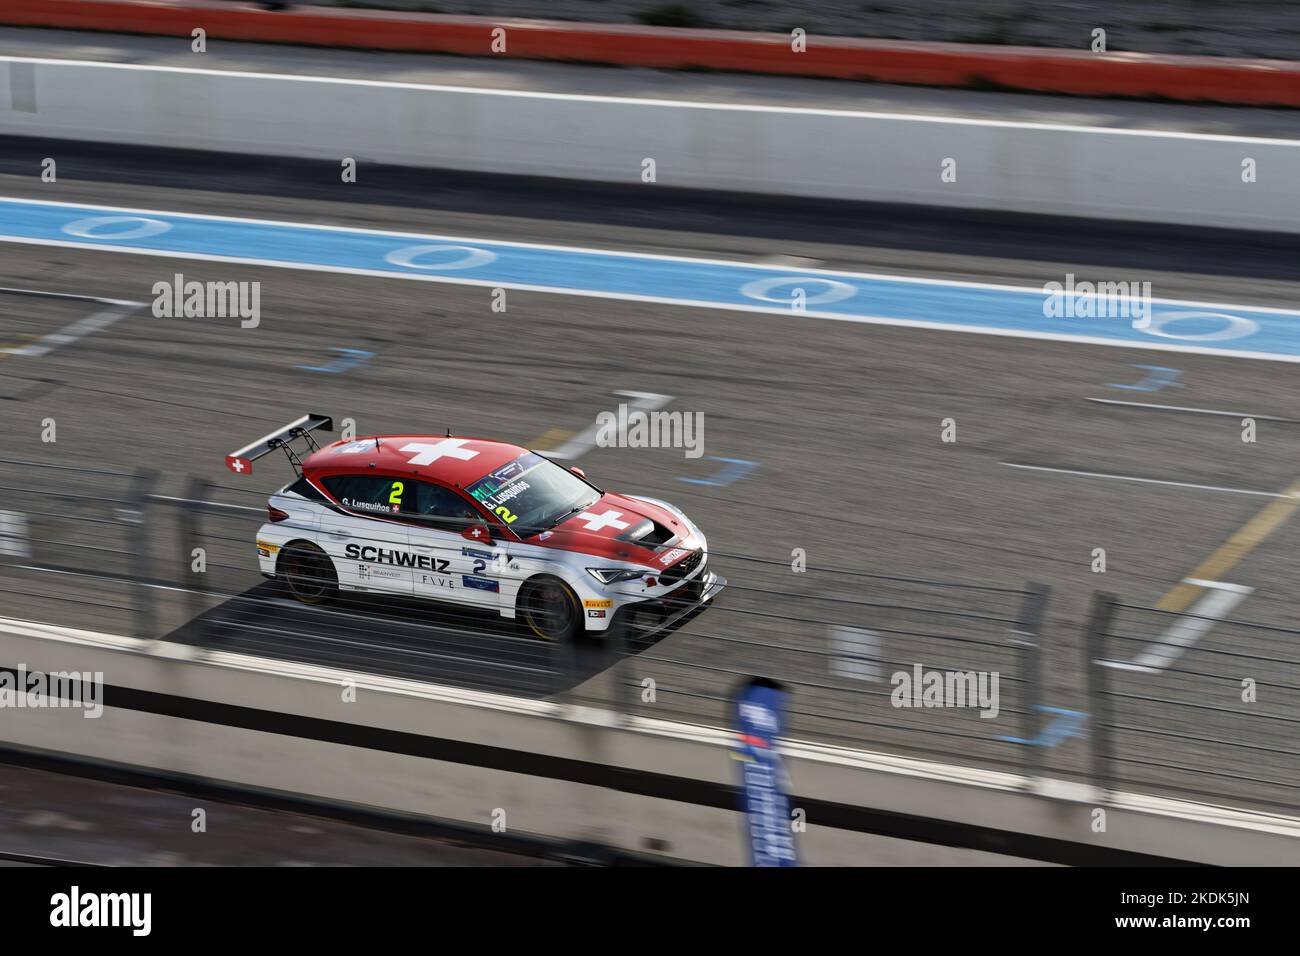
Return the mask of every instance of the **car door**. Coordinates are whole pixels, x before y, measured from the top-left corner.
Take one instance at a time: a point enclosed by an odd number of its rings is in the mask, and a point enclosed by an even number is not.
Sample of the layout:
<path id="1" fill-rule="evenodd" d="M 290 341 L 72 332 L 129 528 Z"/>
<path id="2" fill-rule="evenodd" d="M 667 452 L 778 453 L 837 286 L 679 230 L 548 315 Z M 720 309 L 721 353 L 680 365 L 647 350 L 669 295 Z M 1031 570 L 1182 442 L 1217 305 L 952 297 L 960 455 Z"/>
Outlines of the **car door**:
<path id="1" fill-rule="evenodd" d="M 329 476 L 320 482 L 339 504 L 322 515 L 317 539 L 334 562 L 342 589 L 408 595 L 414 592 L 415 555 L 411 552 L 408 527 L 399 520 L 404 509 L 413 507 L 413 494 L 408 491 L 411 484 L 409 480 L 373 474 Z"/>
<path id="2" fill-rule="evenodd" d="M 462 534 L 467 528 L 488 523 L 474 507 L 454 490 L 429 482 L 415 482 L 417 514 L 407 516 L 412 549 L 420 565 L 414 574 L 415 595 L 433 599 L 448 600 L 480 607 L 499 608 L 501 587 L 500 577 L 506 567 L 505 551 L 501 544 L 467 540 Z"/>

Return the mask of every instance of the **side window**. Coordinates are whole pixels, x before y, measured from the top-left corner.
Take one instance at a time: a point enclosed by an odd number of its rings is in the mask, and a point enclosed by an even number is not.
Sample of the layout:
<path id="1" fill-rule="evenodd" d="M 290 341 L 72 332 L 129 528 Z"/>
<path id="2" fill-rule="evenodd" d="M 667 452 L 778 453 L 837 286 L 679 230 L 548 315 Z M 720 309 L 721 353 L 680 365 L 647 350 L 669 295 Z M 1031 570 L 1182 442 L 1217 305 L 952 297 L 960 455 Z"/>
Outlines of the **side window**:
<path id="1" fill-rule="evenodd" d="M 410 493 L 414 497 L 414 507 L 403 512 L 412 515 L 417 523 L 458 531 L 474 523 L 480 523 L 484 520 L 472 505 L 452 490 L 426 482 L 409 482 Z"/>
<path id="2" fill-rule="evenodd" d="M 344 507 L 356 512 L 392 515 L 413 513 L 415 509 L 414 481 L 375 475 L 348 475 L 323 478 L 322 483 L 326 488 Z"/>
<path id="3" fill-rule="evenodd" d="M 301 477 L 296 481 L 284 490 L 295 493 L 309 500 L 322 502 L 327 500 L 315 486 L 305 477 Z"/>

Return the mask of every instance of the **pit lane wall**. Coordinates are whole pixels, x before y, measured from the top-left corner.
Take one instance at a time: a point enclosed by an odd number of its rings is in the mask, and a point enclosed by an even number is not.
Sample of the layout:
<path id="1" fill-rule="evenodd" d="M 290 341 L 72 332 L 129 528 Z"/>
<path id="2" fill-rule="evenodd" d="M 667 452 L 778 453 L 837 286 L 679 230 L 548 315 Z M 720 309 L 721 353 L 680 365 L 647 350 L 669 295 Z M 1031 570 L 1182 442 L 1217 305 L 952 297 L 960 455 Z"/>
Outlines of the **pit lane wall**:
<path id="1" fill-rule="evenodd" d="M 495 821 L 509 832 L 561 843 L 596 843 L 636 856 L 732 866 L 747 862 L 726 731 L 643 719 L 622 721 L 608 712 L 215 652 L 200 657 L 192 647 L 0 619 L 0 669 L 36 671 L 102 671 L 105 689 L 103 716 L 88 720 L 80 709 L 0 708 L 0 747 L 234 787 L 254 793 L 292 795 L 354 810 L 461 825 L 492 841 Z M 1199 862 L 1238 865 L 1294 865 L 1300 858 L 1300 821 L 1129 795 L 1062 794 L 1054 799 L 1033 793 L 1020 777 L 789 741 L 784 749 L 792 784 L 792 805 L 807 815 L 807 829 L 797 839 L 803 863 L 821 865 Z M 1106 832 L 1093 829 L 1098 806 L 1107 810 Z"/>
<path id="2" fill-rule="evenodd" d="M 1300 233 L 1300 141 L 923 116 L 478 89 L 127 64 L 0 58 L 0 134 L 331 160 L 358 159 L 362 177 L 367 162 L 617 183 L 654 185 L 1260 230 Z"/>

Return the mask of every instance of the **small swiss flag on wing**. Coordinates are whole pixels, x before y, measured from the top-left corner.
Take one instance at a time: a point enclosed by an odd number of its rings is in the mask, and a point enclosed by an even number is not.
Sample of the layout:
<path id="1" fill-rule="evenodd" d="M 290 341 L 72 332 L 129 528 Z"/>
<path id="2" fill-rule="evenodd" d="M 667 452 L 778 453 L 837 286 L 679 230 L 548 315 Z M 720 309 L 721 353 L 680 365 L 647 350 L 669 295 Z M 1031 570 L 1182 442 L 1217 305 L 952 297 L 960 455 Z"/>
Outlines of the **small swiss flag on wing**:
<path id="1" fill-rule="evenodd" d="M 226 465 L 232 471 L 238 474 L 251 474 L 252 470 L 252 463 L 247 459 L 231 455 L 226 457 Z"/>

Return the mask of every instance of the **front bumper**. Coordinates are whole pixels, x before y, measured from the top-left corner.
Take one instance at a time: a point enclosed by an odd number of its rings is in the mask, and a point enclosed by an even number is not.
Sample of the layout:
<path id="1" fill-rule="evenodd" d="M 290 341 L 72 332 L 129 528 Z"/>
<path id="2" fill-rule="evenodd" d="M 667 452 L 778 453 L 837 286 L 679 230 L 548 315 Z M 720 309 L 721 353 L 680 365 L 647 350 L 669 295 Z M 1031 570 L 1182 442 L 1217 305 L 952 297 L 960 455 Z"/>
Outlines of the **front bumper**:
<path id="1" fill-rule="evenodd" d="M 686 618 L 698 612 L 714 600 L 727 586 L 727 580 L 719 574 L 708 570 L 662 597 L 625 604 L 617 609 L 610 623 L 610 630 L 617 628 L 634 637 L 645 637 L 682 622 Z"/>

